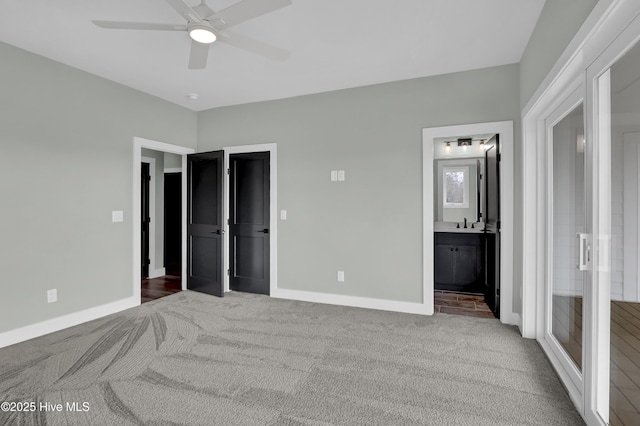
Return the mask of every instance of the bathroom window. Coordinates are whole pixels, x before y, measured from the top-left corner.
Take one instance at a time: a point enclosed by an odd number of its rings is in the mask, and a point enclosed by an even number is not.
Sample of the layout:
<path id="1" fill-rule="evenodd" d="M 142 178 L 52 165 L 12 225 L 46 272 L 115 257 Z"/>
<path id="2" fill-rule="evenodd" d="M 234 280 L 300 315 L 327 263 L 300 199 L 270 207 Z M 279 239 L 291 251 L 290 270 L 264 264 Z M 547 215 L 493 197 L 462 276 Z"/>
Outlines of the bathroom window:
<path id="1" fill-rule="evenodd" d="M 443 208 L 469 208 L 469 167 L 443 167 Z"/>

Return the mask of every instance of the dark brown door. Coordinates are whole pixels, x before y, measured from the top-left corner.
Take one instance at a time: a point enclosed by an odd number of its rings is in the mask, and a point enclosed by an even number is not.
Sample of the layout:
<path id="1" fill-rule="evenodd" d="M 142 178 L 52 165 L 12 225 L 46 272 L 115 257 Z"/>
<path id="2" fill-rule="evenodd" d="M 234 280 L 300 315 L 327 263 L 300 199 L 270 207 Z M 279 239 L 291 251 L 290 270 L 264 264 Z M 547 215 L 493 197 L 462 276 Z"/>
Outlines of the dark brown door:
<path id="1" fill-rule="evenodd" d="M 230 191 L 229 209 L 230 217 L 229 221 L 230 261 L 230 289 L 234 290 L 268 295 L 270 291 L 270 283 L 269 279 L 270 271 L 270 216 L 269 212 L 270 206 L 269 177 L 270 155 L 268 151 L 259 153 L 235 154 L 230 156 Z"/>
<path id="2" fill-rule="evenodd" d="M 496 135 L 486 143 L 489 148 L 485 153 L 486 178 L 485 183 L 485 201 L 486 223 L 491 232 L 486 234 L 485 244 L 487 280 L 487 291 L 485 295 L 486 302 L 493 312 L 497 319 L 499 318 L 500 308 L 500 225 L 500 162 L 499 135 Z"/>
<path id="3" fill-rule="evenodd" d="M 218 151 L 188 155 L 188 168 L 188 191 L 187 234 L 188 238 L 187 247 L 187 285 L 188 289 L 222 297 L 224 292 L 223 269 L 223 204 L 222 200 L 223 170 L 223 151 Z"/>
<path id="4" fill-rule="evenodd" d="M 141 163 L 141 278 L 146 279 L 149 275 L 149 266 L 150 262 L 149 253 L 150 211 L 150 167 L 149 163 Z"/>

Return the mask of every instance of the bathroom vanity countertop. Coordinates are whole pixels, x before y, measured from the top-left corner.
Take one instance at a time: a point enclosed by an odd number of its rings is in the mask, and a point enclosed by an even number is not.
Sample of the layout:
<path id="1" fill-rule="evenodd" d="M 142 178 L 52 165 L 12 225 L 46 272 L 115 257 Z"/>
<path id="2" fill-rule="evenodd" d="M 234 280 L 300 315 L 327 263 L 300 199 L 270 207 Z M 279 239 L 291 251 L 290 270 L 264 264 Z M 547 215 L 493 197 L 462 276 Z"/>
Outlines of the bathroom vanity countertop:
<path id="1" fill-rule="evenodd" d="M 473 228 L 443 228 L 439 229 L 434 229 L 434 232 L 439 233 L 483 233 L 484 231 L 483 229 Z"/>

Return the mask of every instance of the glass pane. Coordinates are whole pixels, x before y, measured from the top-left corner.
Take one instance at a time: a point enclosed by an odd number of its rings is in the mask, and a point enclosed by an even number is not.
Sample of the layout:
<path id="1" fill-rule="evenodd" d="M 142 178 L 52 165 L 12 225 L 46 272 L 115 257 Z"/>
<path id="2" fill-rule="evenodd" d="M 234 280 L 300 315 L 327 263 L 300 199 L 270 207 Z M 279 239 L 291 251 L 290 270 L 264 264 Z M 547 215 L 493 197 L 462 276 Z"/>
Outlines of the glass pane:
<path id="1" fill-rule="evenodd" d="M 460 171 L 450 172 L 445 173 L 446 185 L 446 198 L 445 202 L 449 204 L 462 204 L 464 201 L 464 173 Z"/>
<path id="2" fill-rule="evenodd" d="M 584 200 L 585 187 L 584 180 L 584 147 L 581 143 L 584 133 L 584 125 L 583 108 L 581 104 L 554 126 L 552 147 L 553 169 L 552 201 L 553 205 L 552 221 L 553 225 L 552 246 L 552 304 L 551 308 L 552 318 L 552 333 L 578 368 L 582 369 L 582 322 L 583 272 L 576 268 L 579 255 L 579 241 L 576 235 L 584 232 L 585 205 Z"/>
<path id="3" fill-rule="evenodd" d="M 469 169 L 468 165 L 463 167 L 443 167 L 443 208 L 469 208 Z"/>
<path id="4" fill-rule="evenodd" d="M 640 178 L 639 158 L 640 154 L 640 44 L 633 48 L 610 68 L 611 148 L 611 259 L 610 281 L 611 301 L 610 358 L 611 362 L 610 377 L 610 425 L 640 424 L 640 277 L 638 265 L 640 254 L 640 228 L 639 224 Z"/>

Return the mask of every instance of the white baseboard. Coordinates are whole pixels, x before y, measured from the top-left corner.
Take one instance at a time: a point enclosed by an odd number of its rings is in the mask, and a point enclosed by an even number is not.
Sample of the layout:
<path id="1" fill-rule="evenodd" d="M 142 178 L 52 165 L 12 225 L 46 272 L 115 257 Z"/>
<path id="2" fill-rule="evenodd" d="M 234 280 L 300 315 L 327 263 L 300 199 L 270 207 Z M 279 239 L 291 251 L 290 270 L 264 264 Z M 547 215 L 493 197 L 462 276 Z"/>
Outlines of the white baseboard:
<path id="1" fill-rule="evenodd" d="M 517 326 L 521 336 L 523 335 L 522 328 L 522 318 L 520 313 L 512 312 L 507 320 L 503 320 L 502 322 L 506 324 Z"/>
<path id="2" fill-rule="evenodd" d="M 158 269 L 151 270 L 150 269 L 148 278 L 151 279 L 161 277 L 165 275 L 166 275 L 166 270 L 165 268 L 162 268 Z"/>
<path id="3" fill-rule="evenodd" d="M 318 303 L 380 310 L 407 313 L 413 314 L 428 315 L 433 313 L 427 312 L 427 307 L 421 303 L 417 303 L 387 300 L 350 296 L 323 293 L 286 289 L 276 288 L 271 290 L 270 296 L 275 298 L 304 301 Z"/>
<path id="4" fill-rule="evenodd" d="M 0 348 L 8 346 L 47 334 L 51 333 L 76 325 L 96 319 L 140 305 L 140 298 L 130 297 L 121 300 L 98 306 L 73 313 L 16 329 L 0 333 Z"/>

